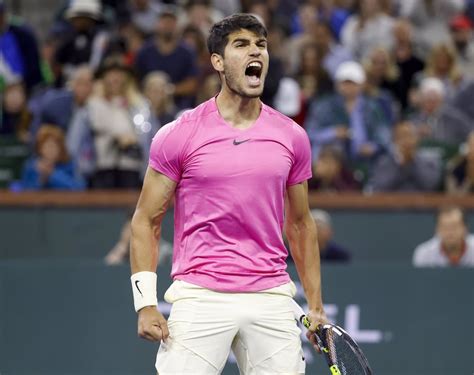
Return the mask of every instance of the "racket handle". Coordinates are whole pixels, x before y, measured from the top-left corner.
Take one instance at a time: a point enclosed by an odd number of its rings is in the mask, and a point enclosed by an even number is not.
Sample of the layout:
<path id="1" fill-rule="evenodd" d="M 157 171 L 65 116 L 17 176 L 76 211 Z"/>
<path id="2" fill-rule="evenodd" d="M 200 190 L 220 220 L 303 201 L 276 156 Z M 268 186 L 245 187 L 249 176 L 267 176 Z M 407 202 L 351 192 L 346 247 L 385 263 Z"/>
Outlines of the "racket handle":
<path id="1" fill-rule="evenodd" d="M 310 323 L 304 311 L 298 303 L 293 299 L 292 300 L 292 306 L 295 319 L 296 320 L 303 324 L 306 328 L 309 328 L 310 324 Z"/>

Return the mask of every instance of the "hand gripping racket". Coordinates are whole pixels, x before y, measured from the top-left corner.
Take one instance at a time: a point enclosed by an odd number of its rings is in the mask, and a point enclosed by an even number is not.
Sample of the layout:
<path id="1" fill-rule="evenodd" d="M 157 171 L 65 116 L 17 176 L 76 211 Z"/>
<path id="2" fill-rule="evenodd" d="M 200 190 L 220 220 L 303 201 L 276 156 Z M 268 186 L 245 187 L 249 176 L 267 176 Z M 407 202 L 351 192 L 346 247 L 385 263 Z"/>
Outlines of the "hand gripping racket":
<path id="1" fill-rule="evenodd" d="M 358 345 L 341 327 L 331 324 L 319 325 L 314 334 L 317 343 L 324 355 L 332 375 L 374 375 L 368 363 L 367 359 Z M 293 300 L 293 306 L 295 319 L 301 323 L 308 329 L 310 326 L 310 322 L 301 307 Z"/>

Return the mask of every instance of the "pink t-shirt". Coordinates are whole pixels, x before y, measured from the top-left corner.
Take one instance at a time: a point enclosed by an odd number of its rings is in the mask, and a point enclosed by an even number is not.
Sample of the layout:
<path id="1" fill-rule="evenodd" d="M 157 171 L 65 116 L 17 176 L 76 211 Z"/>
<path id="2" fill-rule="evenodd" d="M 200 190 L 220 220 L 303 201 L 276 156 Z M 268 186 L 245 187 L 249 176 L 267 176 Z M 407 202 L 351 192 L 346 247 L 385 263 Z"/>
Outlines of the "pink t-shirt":
<path id="1" fill-rule="evenodd" d="M 154 137 L 151 148 L 149 166 L 176 182 L 174 249 L 171 274 L 174 279 L 178 279 L 217 291 L 234 292 L 246 292 L 263 290 L 289 282 L 286 266 L 287 251 L 282 240 L 282 230 L 284 219 L 284 198 L 287 187 L 305 181 L 311 177 L 311 152 L 309 140 L 304 129 L 290 119 L 264 104 L 258 119 L 250 128 L 243 130 L 234 128 L 220 116 L 214 97 L 194 109 L 183 114 L 176 120 L 162 127 Z"/>

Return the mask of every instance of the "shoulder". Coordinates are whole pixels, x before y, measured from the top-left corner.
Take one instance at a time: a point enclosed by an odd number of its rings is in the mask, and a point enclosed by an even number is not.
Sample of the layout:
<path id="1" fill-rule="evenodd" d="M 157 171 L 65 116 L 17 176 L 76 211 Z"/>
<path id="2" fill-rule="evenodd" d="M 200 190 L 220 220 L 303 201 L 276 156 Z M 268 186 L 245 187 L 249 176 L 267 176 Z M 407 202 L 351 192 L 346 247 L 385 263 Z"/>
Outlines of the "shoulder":
<path id="1" fill-rule="evenodd" d="M 468 246 L 468 250 L 473 251 L 474 253 L 474 234 L 468 234 L 466 238 L 466 241 Z"/>
<path id="2" fill-rule="evenodd" d="M 418 259 L 425 258 L 437 251 L 439 248 L 440 241 L 437 237 L 433 237 L 433 238 L 418 245 L 415 249 L 414 253 L 414 257 Z"/>
<path id="3" fill-rule="evenodd" d="M 147 41 L 139 50 L 137 54 L 137 58 L 146 56 L 150 54 L 151 53 L 155 54 L 157 53 L 157 49 L 153 42 L 150 40 L 151 41 Z"/>
<path id="4" fill-rule="evenodd" d="M 195 55 L 194 51 L 185 44 L 183 43 L 181 43 L 177 45 L 175 52 L 177 54 L 185 56 L 193 56 Z"/>
<path id="5" fill-rule="evenodd" d="M 306 137 L 307 135 L 305 129 L 293 120 L 287 116 L 278 111 L 271 107 L 265 104 L 262 104 L 262 109 L 268 117 L 271 123 L 280 128 L 281 130 L 289 132 L 296 137 Z"/>
<path id="6" fill-rule="evenodd" d="M 375 163 L 374 168 L 378 169 L 379 168 L 384 168 L 395 165 L 396 163 L 395 157 L 393 153 L 391 152 L 385 152 L 380 155 L 375 161 Z"/>
<path id="7" fill-rule="evenodd" d="M 215 103 L 215 99 L 211 98 L 192 109 L 184 110 L 175 121 L 179 123 L 191 123 L 189 122 L 195 123 L 199 122 L 204 121 L 212 114 L 214 114 L 217 110 Z"/>
<path id="8" fill-rule="evenodd" d="M 31 157 L 25 161 L 24 166 L 24 170 L 34 170 L 36 169 L 36 165 L 38 158 L 36 157 Z"/>
<path id="9" fill-rule="evenodd" d="M 200 126 L 199 125 L 204 123 L 209 116 L 217 110 L 212 104 L 213 98 L 192 109 L 185 110 L 174 120 L 164 125 L 158 130 L 157 135 L 171 135 L 174 133 L 181 138 L 187 138 L 193 130 Z"/>

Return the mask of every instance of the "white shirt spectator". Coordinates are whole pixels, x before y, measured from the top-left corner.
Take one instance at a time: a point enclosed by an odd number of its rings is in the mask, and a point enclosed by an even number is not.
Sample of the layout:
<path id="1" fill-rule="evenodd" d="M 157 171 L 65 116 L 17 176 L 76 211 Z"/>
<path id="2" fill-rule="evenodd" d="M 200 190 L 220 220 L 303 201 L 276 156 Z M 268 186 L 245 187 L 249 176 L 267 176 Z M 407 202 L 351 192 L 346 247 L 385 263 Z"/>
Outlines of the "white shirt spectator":
<path id="1" fill-rule="evenodd" d="M 453 266 L 474 267 L 474 235 L 470 234 L 465 238 L 465 248 L 463 254 L 459 257 L 455 258 L 449 257 L 447 253 L 442 248 L 440 238 L 436 236 L 429 240 L 417 246 L 414 252 L 413 261 L 413 265 L 416 267 L 446 267 Z"/>
<path id="2" fill-rule="evenodd" d="M 388 50 L 393 46 L 394 40 L 393 42 L 392 30 L 394 23 L 394 19 L 393 18 L 382 13 L 366 21 L 362 27 L 360 25 L 360 19 L 358 15 L 354 15 L 349 17 L 341 31 L 341 40 L 343 45 L 350 50 L 353 55 L 358 59 L 363 59 L 374 47 L 381 46 L 385 46 Z"/>

